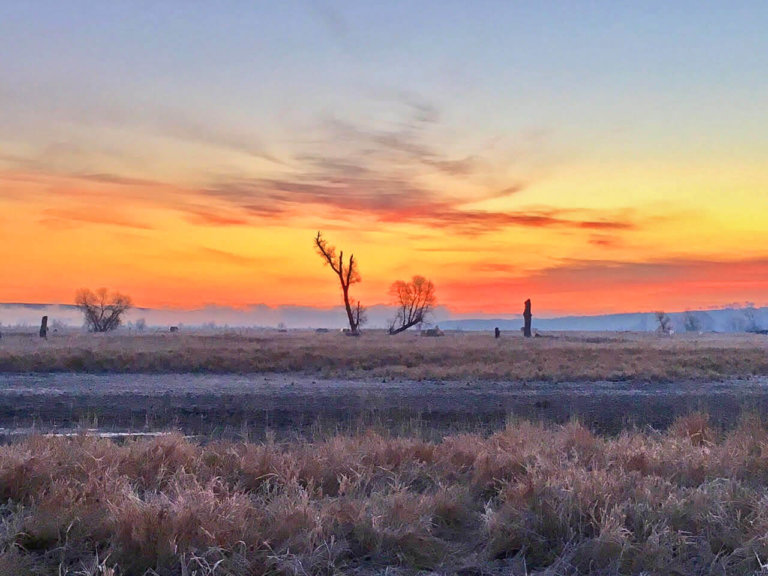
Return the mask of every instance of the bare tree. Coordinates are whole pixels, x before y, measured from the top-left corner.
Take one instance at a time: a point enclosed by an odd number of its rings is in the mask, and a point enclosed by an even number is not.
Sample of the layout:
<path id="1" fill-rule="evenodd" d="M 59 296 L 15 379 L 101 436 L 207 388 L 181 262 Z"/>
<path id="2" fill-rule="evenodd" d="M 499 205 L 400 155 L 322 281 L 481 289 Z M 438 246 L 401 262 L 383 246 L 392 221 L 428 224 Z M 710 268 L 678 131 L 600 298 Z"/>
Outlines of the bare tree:
<path id="1" fill-rule="evenodd" d="M 94 332 L 107 332 L 118 328 L 121 324 L 123 314 L 132 307 L 131 298 L 118 292 L 110 292 L 105 288 L 100 288 L 95 291 L 86 288 L 78 290 L 75 299 L 75 304 L 83 313 L 88 330 Z"/>
<path id="2" fill-rule="evenodd" d="M 685 311 L 683 315 L 683 322 L 686 332 L 700 332 L 702 329 L 702 320 L 696 312 L 690 311 Z"/>
<path id="3" fill-rule="evenodd" d="M 390 293 L 397 308 L 397 314 L 390 324 L 389 333 L 393 335 L 404 331 L 411 327 L 424 322 L 425 318 L 433 309 L 436 303 L 435 288 L 432 281 L 417 275 L 409 282 L 400 280 L 393 283 L 390 288 Z"/>
<path id="4" fill-rule="evenodd" d="M 343 250 L 338 252 L 334 246 L 329 245 L 326 240 L 319 231 L 314 240 L 316 251 L 331 268 L 338 277 L 341 285 L 344 303 L 348 319 L 351 334 L 358 335 L 360 326 L 364 324 L 366 320 L 365 309 L 358 300 L 353 308 L 350 302 L 349 291 L 351 285 L 361 281 L 357 263 L 352 253 L 345 263 Z"/>
<path id="5" fill-rule="evenodd" d="M 758 311 L 753 303 L 748 303 L 741 309 L 745 320 L 745 332 L 756 333 L 761 331 L 760 323 L 758 318 L 759 314 Z"/>
<path id="6" fill-rule="evenodd" d="M 665 312 L 661 311 L 657 311 L 655 314 L 656 319 L 659 324 L 657 330 L 661 333 L 668 335 L 671 335 L 673 332 L 672 320 Z"/>

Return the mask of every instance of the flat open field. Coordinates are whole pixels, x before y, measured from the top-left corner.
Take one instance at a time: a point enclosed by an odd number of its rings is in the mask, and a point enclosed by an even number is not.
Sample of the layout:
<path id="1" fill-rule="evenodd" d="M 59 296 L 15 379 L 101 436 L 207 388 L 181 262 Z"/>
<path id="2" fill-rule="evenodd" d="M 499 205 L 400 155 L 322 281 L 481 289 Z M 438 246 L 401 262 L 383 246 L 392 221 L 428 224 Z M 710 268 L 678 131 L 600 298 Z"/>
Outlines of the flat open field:
<path id="1" fill-rule="evenodd" d="M 572 382 L 436 381 L 323 379 L 291 374 L 230 375 L 192 374 L 0 374 L 0 438 L 32 428 L 40 432 L 61 432 L 94 427 L 107 432 L 137 432 L 171 430 L 207 437 L 262 440 L 270 433 L 280 438 L 321 438 L 336 432 L 353 433 L 372 428 L 388 433 L 438 440 L 444 435 L 463 432 L 489 433 L 504 427 L 508 421 L 518 419 L 562 423 L 577 418 L 594 431 L 613 434 L 628 428 L 649 426 L 664 430 L 676 417 L 699 410 L 709 413 L 714 426 L 728 428 L 734 425 L 744 411 L 768 413 L 768 377 L 755 377 L 708 382 L 637 383 L 625 382 Z"/>
<path id="2" fill-rule="evenodd" d="M 662 337 L 650 334 L 562 334 L 528 340 L 508 334 L 496 341 L 490 334 L 456 333 L 433 339 L 409 333 L 393 337 L 374 331 L 355 339 L 338 333 L 278 332 L 206 335 L 54 334 L 47 342 L 31 335 L 9 334 L 0 343 L 0 428 L 3 435 L 32 427 L 41 431 L 95 428 L 111 431 L 167 430 L 206 436 L 264 438 L 268 430 L 282 436 L 316 434 L 319 429 L 352 431 L 372 427 L 431 438 L 459 431 L 494 431 L 512 417 L 563 423 L 576 416 L 595 431 L 614 433 L 632 425 L 665 428 L 678 416 L 694 410 L 708 411 L 715 425 L 731 426 L 743 411 L 768 409 L 768 337 L 750 335 L 728 336 L 717 335 Z"/>
<path id="3" fill-rule="evenodd" d="M 335 333 L 293 332 L 250 332 L 206 335 L 196 334 L 53 334 L 47 342 L 32 334 L 6 334 L 0 341 L 0 372 L 242 373 L 289 372 L 328 378 L 365 379 L 524 381 L 704 381 L 768 374 L 768 336 L 743 334 L 731 335 L 708 334 L 665 337 L 654 334 L 620 333 L 563 333 L 529 339 L 507 334 L 496 341 L 490 333 L 450 333 L 438 339 L 407 333 L 392 337 L 380 331 L 371 331 L 358 338 Z"/>
<path id="4" fill-rule="evenodd" d="M 768 432 L 761 415 L 768 412 L 768 338 L 763 336 L 595 334 L 560 334 L 526 341 L 516 335 L 450 334 L 440 339 L 370 333 L 356 339 L 340 335 L 290 332 L 205 335 L 54 334 L 47 342 L 26 334 L 4 334 L 0 346 L 0 540 L 0 575 L 138 576 L 361 575 L 455 574 L 459 576 L 660 575 L 759 575 L 768 557 L 767 530 Z M 178 430 L 156 438 L 115 442 L 84 433 L 65 438 L 29 435 L 33 432 Z"/>

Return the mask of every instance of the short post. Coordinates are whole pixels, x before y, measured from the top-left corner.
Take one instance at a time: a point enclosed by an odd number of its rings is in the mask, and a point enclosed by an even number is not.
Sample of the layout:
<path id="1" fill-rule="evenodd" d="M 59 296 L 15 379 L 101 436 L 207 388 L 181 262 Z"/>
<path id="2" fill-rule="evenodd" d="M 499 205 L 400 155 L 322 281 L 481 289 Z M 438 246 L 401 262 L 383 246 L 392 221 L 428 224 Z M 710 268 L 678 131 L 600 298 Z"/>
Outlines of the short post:
<path id="1" fill-rule="evenodd" d="M 48 331 L 48 317 L 47 315 L 42 317 L 40 330 L 39 331 L 39 337 L 47 339 Z"/>
<path id="2" fill-rule="evenodd" d="M 524 337 L 529 338 L 532 336 L 531 327 L 532 316 L 531 307 L 531 300 L 527 299 L 525 302 L 525 306 L 523 315 L 524 319 Z"/>
<path id="3" fill-rule="evenodd" d="M 495 337 L 496 339 L 500 338 L 500 329 L 497 327 L 496 326 L 494 333 L 495 333 Z"/>

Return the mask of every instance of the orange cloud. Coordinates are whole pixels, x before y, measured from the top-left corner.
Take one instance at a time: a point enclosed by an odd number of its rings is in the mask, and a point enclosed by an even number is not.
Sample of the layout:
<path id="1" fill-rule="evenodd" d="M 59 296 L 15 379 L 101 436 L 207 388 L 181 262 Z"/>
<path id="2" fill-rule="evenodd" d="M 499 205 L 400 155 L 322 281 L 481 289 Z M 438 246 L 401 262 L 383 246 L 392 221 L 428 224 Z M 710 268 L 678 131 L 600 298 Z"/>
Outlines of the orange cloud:
<path id="1" fill-rule="evenodd" d="M 590 261 L 573 261 L 532 273 L 512 276 L 520 271 L 513 266 L 502 263 L 486 263 L 479 266 L 480 273 L 491 273 L 495 277 L 456 281 L 446 280 L 440 284 L 441 297 L 446 299 L 456 311 L 486 310 L 495 312 L 514 307 L 528 297 L 535 298 L 539 308 L 554 313 L 591 313 L 641 311 L 665 309 L 670 311 L 713 307 L 736 301 L 751 301 L 768 304 L 768 258 L 762 259 L 727 261 L 712 261 L 689 259 L 643 262 Z"/>

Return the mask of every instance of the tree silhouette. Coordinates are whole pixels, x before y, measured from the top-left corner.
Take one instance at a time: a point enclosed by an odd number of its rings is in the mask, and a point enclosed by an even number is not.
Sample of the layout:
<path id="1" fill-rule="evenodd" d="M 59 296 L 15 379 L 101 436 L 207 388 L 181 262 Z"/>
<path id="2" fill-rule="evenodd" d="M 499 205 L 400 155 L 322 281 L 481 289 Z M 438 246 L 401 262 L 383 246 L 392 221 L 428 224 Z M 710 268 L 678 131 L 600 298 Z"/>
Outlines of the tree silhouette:
<path id="1" fill-rule="evenodd" d="M 673 333 L 673 327 L 671 318 L 663 311 L 658 311 L 654 313 L 658 324 L 657 331 L 663 334 L 670 335 Z"/>
<path id="2" fill-rule="evenodd" d="M 698 332 L 702 330 L 702 320 L 696 312 L 692 311 L 685 311 L 683 315 L 683 322 L 686 332 Z"/>
<path id="3" fill-rule="evenodd" d="M 74 304 L 83 312 L 87 329 L 93 332 L 107 332 L 118 328 L 121 324 L 123 314 L 132 307 L 131 298 L 118 292 L 110 292 L 105 288 L 100 288 L 95 291 L 84 288 L 77 291 Z"/>
<path id="4" fill-rule="evenodd" d="M 417 274 L 410 282 L 400 280 L 393 283 L 390 288 L 390 293 L 398 309 L 395 317 L 390 325 L 389 333 L 393 335 L 404 331 L 413 326 L 422 323 L 434 307 L 436 303 L 435 288 L 433 282 Z"/>
<path id="5" fill-rule="evenodd" d="M 352 253 L 345 263 L 343 250 L 337 253 L 336 248 L 328 243 L 319 230 L 314 240 L 316 251 L 338 276 L 342 290 L 343 298 L 351 333 L 358 336 L 360 326 L 364 324 L 366 320 L 365 309 L 358 300 L 353 308 L 350 302 L 349 291 L 351 285 L 361 281 L 356 261 Z"/>

